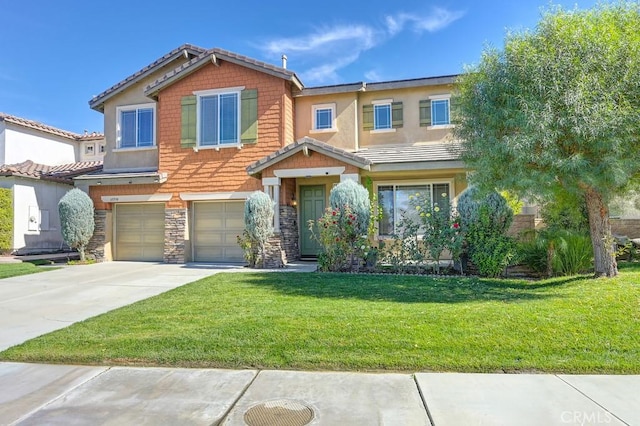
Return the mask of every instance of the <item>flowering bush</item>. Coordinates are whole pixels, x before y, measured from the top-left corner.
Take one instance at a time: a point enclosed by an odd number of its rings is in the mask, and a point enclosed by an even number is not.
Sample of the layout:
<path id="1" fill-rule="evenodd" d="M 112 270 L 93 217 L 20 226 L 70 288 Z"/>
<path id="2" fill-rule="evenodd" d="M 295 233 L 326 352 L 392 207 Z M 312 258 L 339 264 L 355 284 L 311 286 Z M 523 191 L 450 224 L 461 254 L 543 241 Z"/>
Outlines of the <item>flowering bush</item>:
<path id="1" fill-rule="evenodd" d="M 371 246 L 366 236 L 361 233 L 358 227 L 359 222 L 357 215 L 352 212 L 349 206 L 345 206 L 341 209 L 333 208 L 327 208 L 322 217 L 317 220 L 317 229 L 315 221 L 309 221 L 309 228 L 314 239 L 322 246 L 323 250 L 318 256 L 318 266 L 321 271 L 348 271 L 359 270 L 362 263 L 370 263 L 376 252 Z"/>
<path id="2" fill-rule="evenodd" d="M 439 273 L 440 258 L 446 249 L 450 252 L 454 260 L 459 260 L 462 246 L 463 238 L 458 217 L 454 214 L 447 197 L 446 193 L 441 194 L 440 201 L 432 204 L 429 194 L 417 193 L 409 197 L 409 206 L 417 211 L 420 224 L 420 230 L 423 235 L 423 244 L 419 246 L 423 258 L 433 260 L 435 272 Z"/>

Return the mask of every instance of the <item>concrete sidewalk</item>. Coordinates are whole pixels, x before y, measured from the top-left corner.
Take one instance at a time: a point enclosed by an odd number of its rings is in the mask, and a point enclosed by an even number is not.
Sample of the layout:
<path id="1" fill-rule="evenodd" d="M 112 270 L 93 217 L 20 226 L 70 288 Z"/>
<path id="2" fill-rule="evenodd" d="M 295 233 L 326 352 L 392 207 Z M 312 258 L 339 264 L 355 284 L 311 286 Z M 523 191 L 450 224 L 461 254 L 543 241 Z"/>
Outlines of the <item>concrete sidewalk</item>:
<path id="1" fill-rule="evenodd" d="M 41 425 L 209 425 L 213 424 L 236 425 L 437 425 L 640 425 L 640 376 L 597 376 L 474 374 L 438 373 L 394 374 L 197 369 L 94 367 L 0 363 L 0 424 Z"/>

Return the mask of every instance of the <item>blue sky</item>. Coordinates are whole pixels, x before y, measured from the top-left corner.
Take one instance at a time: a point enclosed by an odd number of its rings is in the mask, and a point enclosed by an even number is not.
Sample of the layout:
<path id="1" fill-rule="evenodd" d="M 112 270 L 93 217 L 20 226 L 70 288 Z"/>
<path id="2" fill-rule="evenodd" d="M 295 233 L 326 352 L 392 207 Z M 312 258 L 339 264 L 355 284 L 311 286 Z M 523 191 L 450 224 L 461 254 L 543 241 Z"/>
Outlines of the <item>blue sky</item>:
<path id="1" fill-rule="evenodd" d="M 521 30 L 534 27 L 540 16 L 541 9 L 551 4 L 540 0 L 507 0 L 485 1 L 462 0 L 346 1 L 326 0 L 322 2 L 289 1 L 200 1 L 184 0 L 176 2 L 118 0 L 100 1 L 28 1 L 0 0 L 1 21 L 0 40 L 0 111 L 73 131 L 103 131 L 103 116 L 87 107 L 89 99 L 176 47 L 187 42 L 206 48 L 219 47 L 279 65 L 282 52 L 288 55 L 288 68 L 296 72 L 307 87 L 348 82 L 392 80 L 461 73 L 465 64 L 477 63 L 485 45 L 501 47 L 507 30 Z M 564 7 L 590 8 L 596 0 L 555 1 Z"/>

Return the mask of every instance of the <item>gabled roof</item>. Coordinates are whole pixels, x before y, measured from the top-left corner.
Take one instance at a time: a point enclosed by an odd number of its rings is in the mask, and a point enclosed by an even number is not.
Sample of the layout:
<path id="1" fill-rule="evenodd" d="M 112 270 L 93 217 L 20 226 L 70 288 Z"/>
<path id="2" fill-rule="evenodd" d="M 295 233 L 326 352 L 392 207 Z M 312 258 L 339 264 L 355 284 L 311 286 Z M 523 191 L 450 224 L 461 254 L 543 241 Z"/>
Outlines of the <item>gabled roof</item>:
<path id="1" fill-rule="evenodd" d="M 102 170 L 102 161 L 97 161 L 79 162 L 54 166 L 44 165 L 28 160 L 21 163 L 0 166 L 0 176 L 5 177 L 13 176 L 52 181 L 73 185 L 73 178 L 80 175 L 100 170 Z"/>
<path id="2" fill-rule="evenodd" d="M 422 87 L 426 86 L 445 85 L 454 84 L 459 75 L 448 75 L 442 76 L 380 82 L 369 83 L 365 82 L 358 82 L 345 84 L 311 87 L 305 88 L 293 95 L 296 97 L 311 96 L 318 95 L 344 93 L 357 92 L 369 92 L 374 91 L 398 89 Z"/>
<path id="3" fill-rule="evenodd" d="M 133 84 L 143 79 L 169 63 L 182 56 L 190 57 L 197 56 L 205 52 L 206 49 L 189 44 L 184 44 L 164 55 L 145 67 L 124 79 L 93 98 L 89 101 L 89 105 L 92 109 L 100 111 L 104 110 L 104 102 Z"/>
<path id="4" fill-rule="evenodd" d="M 40 131 L 72 140 L 76 141 L 81 140 L 94 140 L 103 139 L 105 135 L 95 132 L 88 134 L 89 133 L 83 135 L 61 129 L 38 122 L 0 112 L 0 121 L 2 121 L 24 127 Z"/>
<path id="5" fill-rule="evenodd" d="M 219 48 L 213 48 L 203 52 L 198 56 L 183 64 L 177 68 L 161 77 L 145 88 L 145 95 L 153 97 L 162 89 L 187 76 L 210 62 L 217 64 L 219 60 L 226 61 L 290 81 L 300 90 L 303 88 L 303 84 L 295 73 L 285 68 L 280 67 Z"/>
<path id="6" fill-rule="evenodd" d="M 304 137 L 293 143 L 288 145 L 277 151 L 251 164 L 246 169 L 249 175 L 254 175 L 258 174 L 268 167 L 281 161 L 299 152 L 308 150 L 317 152 L 340 161 L 368 170 L 372 162 L 361 156 L 325 143 L 309 137 Z"/>

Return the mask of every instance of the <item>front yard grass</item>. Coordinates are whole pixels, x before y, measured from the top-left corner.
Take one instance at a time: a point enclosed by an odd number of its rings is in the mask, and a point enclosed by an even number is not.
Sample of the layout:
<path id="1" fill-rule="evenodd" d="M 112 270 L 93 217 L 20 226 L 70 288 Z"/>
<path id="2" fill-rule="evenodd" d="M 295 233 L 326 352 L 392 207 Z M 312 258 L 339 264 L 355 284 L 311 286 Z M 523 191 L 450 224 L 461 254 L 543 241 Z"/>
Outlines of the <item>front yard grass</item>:
<path id="1" fill-rule="evenodd" d="M 0 279 L 29 274 L 42 272 L 46 270 L 31 263 L 24 262 L 22 263 L 0 263 Z"/>
<path id="2" fill-rule="evenodd" d="M 359 370 L 495 372 L 640 373 L 640 264 L 623 268 L 619 277 L 610 280 L 585 277 L 556 278 L 540 281 L 305 273 L 221 273 L 147 300 L 105 314 L 19 345 L 0 354 L 1 360 L 84 364 L 330 370 Z"/>

